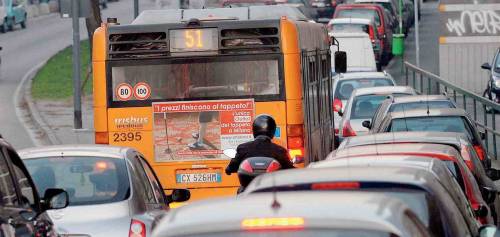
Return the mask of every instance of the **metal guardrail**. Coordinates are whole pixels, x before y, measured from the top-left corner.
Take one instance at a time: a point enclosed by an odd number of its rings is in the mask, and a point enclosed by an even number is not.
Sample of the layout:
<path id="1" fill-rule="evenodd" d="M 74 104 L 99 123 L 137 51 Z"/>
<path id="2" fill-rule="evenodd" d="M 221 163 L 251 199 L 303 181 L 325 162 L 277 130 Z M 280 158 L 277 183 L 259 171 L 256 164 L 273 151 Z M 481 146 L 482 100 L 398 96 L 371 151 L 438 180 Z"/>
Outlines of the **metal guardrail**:
<path id="1" fill-rule="evenodd" d="M 419 68 L 411 63 L 406 62 L 404 63 L 405 73 L 405 78 L 404 82 L 408 86 L 412 86 L 415 90 L 421 94 L 441 94 L 445 93 L 451 99 L 460 107 L 468 112 L 474 120 L 477 126 L 483 129 L 485 133 L 485 146 L 488 153 L 496 159 L 500 159 L 499 154 L 500 146 L 498 137 L 500 136 L 500 132 L 497 131 L 496 120 L 496 115 L 495 111 L 500 111 L 500 105 L 493 102 L 468 90 L 464 89 L 444 80 L 438 76 L 434 74 Z M 491 114 L 487 112 L 487 108 L 492 110 Z"/>

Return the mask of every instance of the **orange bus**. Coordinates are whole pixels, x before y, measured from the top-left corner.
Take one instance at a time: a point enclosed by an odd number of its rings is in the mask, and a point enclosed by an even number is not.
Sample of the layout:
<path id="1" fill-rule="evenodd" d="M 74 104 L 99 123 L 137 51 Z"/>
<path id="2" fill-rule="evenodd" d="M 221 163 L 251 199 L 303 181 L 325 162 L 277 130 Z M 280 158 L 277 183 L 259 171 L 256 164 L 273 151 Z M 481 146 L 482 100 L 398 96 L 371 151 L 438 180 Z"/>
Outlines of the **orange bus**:
<path id="1" fill-rule="evenodd" d="M 134 147 L 144 154 L 158 176 L 166 193 L 175 188 L 189 188 L 193 200 L 215 196 L 235 195 L 239 183 L 236 175 L 228 176 L 223 172 L 230 159 L 221 152 L 252 139 L 251 124 L 254 117 L 259 114 L 269 114 L 276 119 L 278 127 L 274 141 L 287 148 L 296 166 L 304 166 L 310 162 L 322 159 L 333 149 L 332 89 L 329 41 L 324 25 L 309 22 L 296 8 L 281 6 L 256 6 L 237 8 L 144 11 L 131 25 L 104 24 L 95 32 L 93 44 L 94 111 L 95 143 Z"/>

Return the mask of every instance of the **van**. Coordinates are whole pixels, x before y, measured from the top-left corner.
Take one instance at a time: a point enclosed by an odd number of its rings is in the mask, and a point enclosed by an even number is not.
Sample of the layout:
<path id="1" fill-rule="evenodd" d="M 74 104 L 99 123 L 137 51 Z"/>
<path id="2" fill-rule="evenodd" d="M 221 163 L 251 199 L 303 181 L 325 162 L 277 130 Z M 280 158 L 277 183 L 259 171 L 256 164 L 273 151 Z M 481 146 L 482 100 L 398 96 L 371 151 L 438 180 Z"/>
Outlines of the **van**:
<path id="1" fill-rule="evenodd" d="M 346 52 L 347 56 L 347 72 L 377 71 L 377 67 L 373 48 L 372 43 L 368 34 L 359 32 L 351 33 L 337 32 L 329 33 L 330 37 L 334 37 L 337 42 L 338 40 L 339 49 Z M 331 46 L 332 58 L 332 70 L 333 74 L 335 71 L 334 64 L 335 66 L 334 58 L 334 54 L 338 49 L 336 45 Z"/>
<path id="2" fill-rule="evenodd" d="M 0 0 L 0 32 L 4 33 L 8 31 L 12 31 L 15 25 L 19 24 L 23 29 L 26 28 L 27 14 L 24 4 L 19 0 Z"/>

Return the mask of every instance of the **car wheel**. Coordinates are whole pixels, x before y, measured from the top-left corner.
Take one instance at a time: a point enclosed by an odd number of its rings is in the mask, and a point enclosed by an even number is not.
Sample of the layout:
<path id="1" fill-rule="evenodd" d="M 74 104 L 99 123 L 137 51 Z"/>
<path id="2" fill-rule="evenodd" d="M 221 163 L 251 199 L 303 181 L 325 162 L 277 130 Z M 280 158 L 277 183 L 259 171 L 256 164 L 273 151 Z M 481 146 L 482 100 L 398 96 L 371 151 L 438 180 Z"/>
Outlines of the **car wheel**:
<path id="1" fill-rule="evenodd" d="M 11 18 L 11 20 L 9 22 L 8 27 L 8 31 L 13 31 L 14 26 L 15 22 L 15 18 Z"/>
<path id="2" fill-rule="evenodd" d="M 24 19 L 20 24 L 23 29 L 25 29 L 26 28 L 27 16 L 25 15 Z"/>

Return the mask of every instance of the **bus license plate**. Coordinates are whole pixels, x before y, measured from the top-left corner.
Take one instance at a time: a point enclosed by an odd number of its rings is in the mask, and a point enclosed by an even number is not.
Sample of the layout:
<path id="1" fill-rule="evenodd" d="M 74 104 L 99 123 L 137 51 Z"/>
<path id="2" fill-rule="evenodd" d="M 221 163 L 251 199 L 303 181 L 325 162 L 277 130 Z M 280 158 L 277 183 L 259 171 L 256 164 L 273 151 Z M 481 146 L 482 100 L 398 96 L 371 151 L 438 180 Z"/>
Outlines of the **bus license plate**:
<path id="1" fill-rule="evenodd" d="M 176 182 L 179 183 L 217 183 L 221 182 L 221 174 L 219 173 L 183 173 L 179 174 L 176 174 Z"/>

